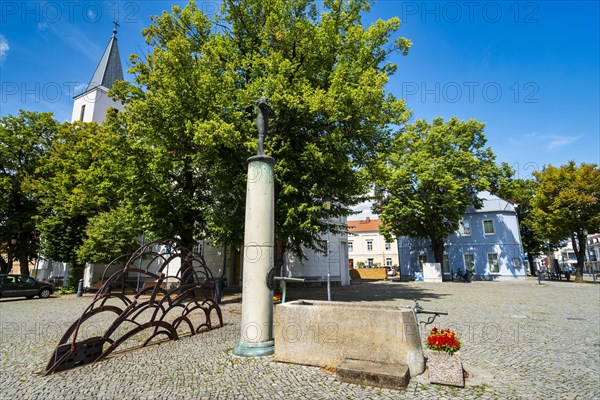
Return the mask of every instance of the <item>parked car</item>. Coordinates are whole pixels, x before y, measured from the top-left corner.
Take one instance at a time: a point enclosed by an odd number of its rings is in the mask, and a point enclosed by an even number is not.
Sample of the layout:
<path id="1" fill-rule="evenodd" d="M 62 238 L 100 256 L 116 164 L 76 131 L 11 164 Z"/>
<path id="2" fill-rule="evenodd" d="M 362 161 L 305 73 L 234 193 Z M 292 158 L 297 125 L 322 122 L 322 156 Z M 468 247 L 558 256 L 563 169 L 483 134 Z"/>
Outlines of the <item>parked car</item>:
<path id="1" fill-rule="evenodd" d="M 392 267 L 390 266 L 386 266 L 387 272 L 387 276 L 391 276 L 390 277 L 395 275 L 396 274 L 396 270 Z"/>
<path id="2" fill-rule="evenodd" d="M 29 276 L 11 274 L 9 275 L 0 275 L 0 298 L 15 297 L 23 297 L 32 298 L 37 295 L 41 298 L 47 298 L 54 292 L 55 288 L 53 284 L 39 281 Z"/>

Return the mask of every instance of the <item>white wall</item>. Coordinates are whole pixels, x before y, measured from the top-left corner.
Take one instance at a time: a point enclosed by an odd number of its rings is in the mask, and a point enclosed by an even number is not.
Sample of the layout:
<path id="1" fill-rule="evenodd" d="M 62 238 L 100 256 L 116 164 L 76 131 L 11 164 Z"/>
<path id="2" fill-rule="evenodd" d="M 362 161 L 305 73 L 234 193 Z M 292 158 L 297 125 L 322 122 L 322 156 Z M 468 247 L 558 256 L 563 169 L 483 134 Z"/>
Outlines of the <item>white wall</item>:
<path id="1" fill-rule="evenodd" d="M 113 107 L 121 111 L 125 107 L 119 102 L 113 101 L 107 94 L 107 89 L 101 87 L 97 87 L 87 92 L 75 97 L 73 107 L 71 122 L 79 121 L 80 119 L 82 106 L 85 105 L 85 109 L 83 121 L 86 122 L 94 122 L 101 124 L 104 122 L 108 108 Z"/>
<path id="2" fill-rule="evenodd" d="M 329 255 L 308 249 L 304 249 L 306 259 L 303 260 L 291 254 L 286 254 L 284 265 L 284 275 L 288 277 L 306 278 L 311 280 L 322 281 L 326 281 L 328 270 L 330 271 L 330 278 L 332 282 L 340 282 L 341 286 L 350 284 L 350 280 L 348 266 L 347 235 L 342 235 L 331 235 L 330 240 L 331 245 Z"/>
<path id="3" fill-rule="evenodd" d="M 364 262 L 366 266 L 368 258 L 373 258 L 373 264 L 378 263 L 382 266 L 385 266 L 386 258 L 392 258 L 392 265 L 399 266 L 398 249 L 395 239 L 390 244 L 390 250 L 385 249 L 386 240 L 382 235 L 377 232 L 360 232 L 349 235 L 348 242 L 352 242 L 353 250 L 349 252 L 349 258 L 353 259 L 353 264 L 356 269 L 358 262 Z M 368 250 L 368 245 L 367 243 L 370 239 L 373 244 L 373 250 Z"/>

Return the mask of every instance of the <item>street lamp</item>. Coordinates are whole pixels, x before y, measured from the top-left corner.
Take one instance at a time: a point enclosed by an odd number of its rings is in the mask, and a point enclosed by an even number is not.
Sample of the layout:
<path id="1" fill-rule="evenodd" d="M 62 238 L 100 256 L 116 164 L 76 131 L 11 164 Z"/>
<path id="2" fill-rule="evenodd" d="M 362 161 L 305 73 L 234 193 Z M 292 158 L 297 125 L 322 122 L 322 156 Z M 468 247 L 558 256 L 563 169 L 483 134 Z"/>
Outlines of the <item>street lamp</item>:
<path id="1" fill-rule="evenodd" d="M 584 252 L 584 263 L 587 267 L 589 263 L 588 271 L 593 278 L 595 284 L 595 275 L 594 275 L 591 263 L 588 262 L 588 256 L 587 251 L 588 253 L 587 246 L 587 242 L 588 230 L 584 228 L 582 232 L 585 237 Z"/>
<path id="2" fill-rule="evenodd" d="M 331 288 L 330 273 L 331 269 L 330 246 L 330 239 L 329 216 L 329 212 L 331 208 L 331 202 L 327 201 L 322 204 L 326 211 L 327 235 L 327 247 L 326 245 L 328 263 L 327 278 L 327 297 L 328 301 L 331 301 Z"/>
<path id="3" fill-rule="evenodd" d="M 550 274 L 551 277 L 552 275 L 552 267 L 551 262 L 552 264 L 552 259 L 550 245 L 550 241 L 548 240 L 546 240 L 546 244 L 548 249 L 548 263 L 547 270 Z M 560 275 L 559 278 L 560 280 Z"/>

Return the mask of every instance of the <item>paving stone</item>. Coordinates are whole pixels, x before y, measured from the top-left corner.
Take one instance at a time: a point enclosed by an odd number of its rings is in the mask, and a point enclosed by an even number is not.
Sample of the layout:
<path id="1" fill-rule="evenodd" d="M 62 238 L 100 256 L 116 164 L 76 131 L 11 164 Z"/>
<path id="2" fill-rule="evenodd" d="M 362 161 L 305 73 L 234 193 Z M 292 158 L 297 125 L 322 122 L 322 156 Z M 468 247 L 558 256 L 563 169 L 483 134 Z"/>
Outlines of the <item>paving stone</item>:
<path id="1" fill-rule="evenodd" d="M 405 390 L 393 390 L 336 382 L 334 373 L 315 367 L 277 363 L 270 356 L 257 359 L 237 357 L 230 352 L 238 341 L 241 306 L 238 295 L 226 297 L 223 309 L 226 326 L 219 330 L 114 356 L 102 362 L 50 376 L 41 375 L 60 337 L 90 303 L 91 297 L 62 296 L 43 300 L 0 300 L 0 388 L 0 399 L 115 399 L 119 398 L 224 399 L 279 398 L 302 399 L 458 399 L 527 399 L 600 398 L 600 342 L 600 285 L 551 282 L 539 286 L 536 279 L 517 282 L 429 283 L 365 283 L 332 289 L 332 298 L 337 301 L 379 302 L 383 304 L 412 305 L 415 297 L 424 308 L 448 311 L 448 315 L 435 321 L 435 326 L 456 329 L 462 341 L 461 355 L 464 367 L 470 375 L 462 389 L 429 384 L 426 373 L 413 378 Z M 324 300 L 328 296 L 325 288 L 288 288 L 288 299 Z M 93 323 L 100 330 L 101 318 Z"/>

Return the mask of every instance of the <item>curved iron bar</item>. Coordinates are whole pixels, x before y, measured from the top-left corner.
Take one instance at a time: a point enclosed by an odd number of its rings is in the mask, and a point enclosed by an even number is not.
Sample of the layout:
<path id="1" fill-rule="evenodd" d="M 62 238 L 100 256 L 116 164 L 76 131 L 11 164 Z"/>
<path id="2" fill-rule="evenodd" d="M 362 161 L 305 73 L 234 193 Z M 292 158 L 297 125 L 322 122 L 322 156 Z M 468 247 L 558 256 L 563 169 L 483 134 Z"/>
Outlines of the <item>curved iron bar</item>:
<path id="1" fill-rule="evenodd" d="M 100 302 L 100 306 L 104 306 L 109 300 L 113 299 L 117 299 L 122 301 L 125 307 L 129 306 L 132 302 L 132 300 L 125 296 L 119 293 L 116 293 L 111 296 L 104 296 L 100 297 L 92 303 L 92 307 L 96 302 Z"/>
<path id="2" fill-rule="evenodd" d="M 105 358 L 116 349 L 120 345 L 127 340 L 146 329 L 152 328 L 159 327 L 166 329 L 166 332 L 164 331 L 158 332 L 161 333 L 166 333 L 171 341 L 172 340 L 178 340 L 178 335 L 171 325 L 162 321 L 150 321 L 131 330 L 126 333 L 109 346 L 109 348 L 103 351 L 101 355 L 95 361 L 100 361 Z M 154 332 L 154 336 L 158 334 Z"/>
<path id="3" fill-rule="evenodd" d="M 112 266 L 118 263 L 123 260 L 129 259 L 131 255 L 121 255 L 109 263 L 105 268 L 101 277 L 100 282 L 102 282 L 102 289 L 104 289 L 106 285 L 105 284 L 106 282 L 105 277 L 106 279 L 106 274 Z M 96 294 L 95 298 L 97 298 L 104 294 L 104 290 L 99 290 Z M 123 266 L 127 265 L 127 261 L 123 261 Z"/>
<path id="4" fill-rule="evenodd" d="M 153 339 L 160 335 L 167 335 L 168 338 L 168 332 L 162 331 L 158 332 L 156 332 L 143 343 L 141 347 L 145 347 L 152 342 Z M 175 340 L 173 339 L 168 339 L 171 340 Z"/>
<path id="5" fill-rule="evenodd" d="M 195 328 L 194 330 L 193 324 L 189 319 L 189 318 L 182 316 L 178 316 L 173 322 L 173 327 L 177 330 L 178 330 L 182 323 L 186 322 L 188 329 L 189 327 L 189 335 L 194 335 Z"/>
<path id="6" fill-rule="evenodd" d="M 75 352 L 76 343 L 76 339 L 82 324 L 89 319 L 98 314 L 105 312 L 113 312 L 118 315 L 122 312 L 122 309 L 115 306 L 103 306 L 103 307 L 94 309 L 88 312 L 84 312 L 82 316 L 69 327 L 60 340 L 55 350 L 55 357 L 48 362 L 46 369 L 46 374 L 53 373 L 58 367 L 62 365 L 67 358 Z M 73 335 L 73 339 L 70 345 L 70 349 L 57 360 L 55 359 L 59 348 L 67 343 L 72 334 Z M 107 338 L 108 343 L 112 341 Z"/>
<path id="7" fill-rule="evenodd" d="M 107 265 L 102 275 L 102 286 L 90 304 L 78 320 L 73 323 L 62 336 L 44 372 L 49 374 L 104 359 L 130 338 L 146 330 L 153 330 L 139 347 L 148 346 L 157 336 L 164 335 L 171 340 L 178 340 L 181 336 L 177 330 L 186 325 L 188 329 L 184 329 L 184 335 L 194 335 L 200 332 L 224 326 L 220 306 L 211 297 L 215 292 L 213 274 L 200 254 L 189 251 L 182 247 L 177 240 L 162 240 L 145 244 L 131 254 L 120 256 Z M 101 336 L 96 336 L 83 340 L 79 340 L 82 325 L 91 318 L 105 312 L 117 314 Z M 138 274 L 138 280 L 144 275 L 144 284 L 141 288 L 128 286 L 127 279 L 131 274 Z M 204 312 L 204 322 L 200 321 L 199 326 L 194 326 L 194 322 L 200 314 L 191 314 L 200 309 Z M 166 275 L 178 261 L 179 267 L 175 275 Z M 133 324 L 132 328 L 121 334 L 115 334 L 127 324 Z M 218 321 L 211 321 L 212 311 L 216 311 Z M 117 264 L 119 268 L 108 276 L 109 270 L 113 270 Z M 113 299 L 118 301 L 117 305 L 107 303 Z M 169 252 L 159 251 L 168 247 Z M 197 298 L 201 294 L 205 298 Z"/>
<path id="8" fill-rule="evenodd" d="M 105 305 L 106 299 L 102 299 L 94 300 L 90 306 L 88 306 L 78 321 L 77 321 L 71 326 L 74 327 L 74 332 L 71 333 L 73 337 L 72 344 L 72 349 L 74 348 L 79 332 L 81 325 L 81 323 L 86 321 L 90 317 L 104 311 L 110 311 L 114 312 L 119 315 L 129 306 L 131 302 L 125 302 L 129 299 L 123 299 L 122 296 L 116 296 L 114 297 L 124 301 L 125 305 L 124 309 L 119 308 L 118 306 L 110 305 Z M 97 307 L 93 307 L 99 302 L 101 304 Z M 64 334 L 67 335 L 67 334 L 71 328 Z M 59 342 L 59 345 L 64 344 L 64 343 Z M 85 318 L 84 316 L 89 316 Z"/>

